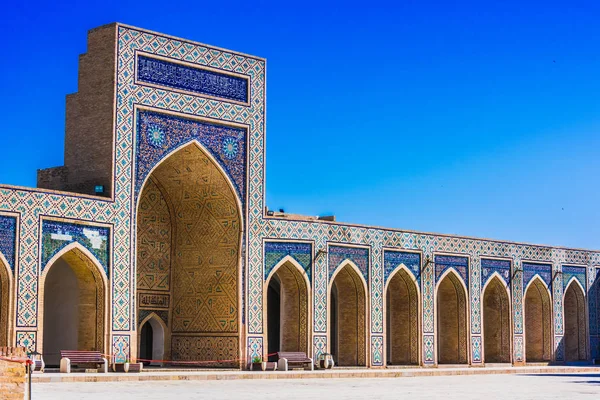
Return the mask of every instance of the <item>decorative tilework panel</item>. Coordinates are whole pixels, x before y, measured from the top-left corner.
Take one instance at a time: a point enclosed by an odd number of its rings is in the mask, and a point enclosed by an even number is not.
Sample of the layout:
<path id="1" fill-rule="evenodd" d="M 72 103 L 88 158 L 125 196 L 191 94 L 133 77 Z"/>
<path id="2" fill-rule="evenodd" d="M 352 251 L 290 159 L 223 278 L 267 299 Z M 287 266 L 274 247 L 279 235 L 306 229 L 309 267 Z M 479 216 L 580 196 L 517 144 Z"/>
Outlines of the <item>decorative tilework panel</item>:
<path id="1" fill-rule="evenodd" d="M 313 338 L 313 360 L 316 362 L 321 354 L 326 353 L 327 353 L 327 336 L 315 335 Z"/>
<path id="2" fill-rule="evenodd" d="M 558 361 L 564 361 L 564 357 L 565 347 L 564 349 L 565 344 L 563 338 L 563 336 L 555 336 L 554 344 L 555 354 L 555 360 Z"/>
<path id="3" fill-rule="evenodd" d="M 400 265 L 406 266 L 414 275 L 417 281 L 418 285 L 420 285 L 421 277 L 421 253 L 404 252 L 391 250 L 384 250 L 384 273 L 385 275 L 384 282 L 387 282 L 389 277 L 396 268 Z"/>
<path id="4" fill-rule="evenodd" d="M 110 248 L 110 229 L 106 227 L 61 222 L 49 220 L 42 220 L 42 271 L 46 268 L 48 263 L 52 257 L 69 244 L 76 242 L 80 244 L 91 252 L 97 259 L 102 266 L 107 276 L 109 276 Z"/>
<path id="5" fill-rule="evenodd" d="M 551 287 L 552 275 L 552 264 L 541 264 L 524 262 L 522 263 L 523 275 L 523 287 L 526 287 L 536 274 L 539 275 L 549 288 Z"/>
<path id="6" fill-rule="evenodd" d="M 368 269 L 369 263 L 369 249 L 363 248 L 330 245 L 328 249 L 328 254 L 329 276 L 330 280 L 337 267 L 345 260 L 351 260 L 359 269 L 362 272 L 363 276 L 368 283 L 369 279 L 369 273 Z"/>
<path id="7" fill-rule="evenodd" d="M 433 335 L 424 335 L 423 338 L 423 356 L 424 364 L 433 364 L 434 362 L 434 343 L 435 343 Z"/>
<path id="8" fill-rule="evenodd" d="M 215 97 L 242 102 L 248 102 L 249 79 L 191 66 L 180 64 L 142 55 L 138 55 L 137 62 L 137 75 L 138 81 L 145 82 L 156 85 L 163 86 L 176 90 L 182 90 Z"/>
<path id="9" fill-rule="evenodd" d="M 371 363 L 375 366 L 383 366 L 383 336 L 372 336 L 371 341 L 371 353 L 372 359 Z"/>
<path id="10" fill-rule="evenodd" d="M 472 339 L 471 347 L 471 351 L 472 363 L 481 363 L 482 361 L 481 354 L 482 356 L 482 340 L 481 336 L 474 336 L 470 339 Z"/>
<path id="11" fill-rule="evenodd" d="M 265 242 L 265 266 L 264 277 L 266 280 L 273 268 L 286 256 L 290 256 L 300 264 L 306 273 L 310 281 L 312 282 L 312 243 L 280 242 L 269 242 Z"/>
<path id="12" fill-rule="evenodd" d="M 247 342 L 248 340 L 248 347 L 247 362 L 251 362 L 254 357 L 259 357 L 263 358 L 265 356 L 263 353 L 263 337 L 248 337 Z"/>
<path id="13" fill-rule="evenodd" d="M 519 335 L 515 335 L 514 340 L 514 361 L 517 362 L 522 362 L 524 361 L 523 342 L 523 336 Z"/>
<path id="14" fill-rule="evenodd" d="M 436 255 L 435 260 L 436 282 L 439 281 L 440 276 L 447 270 L 450 268 L 454 268 L 459 274 L 463 280 L 468 289 L 469 285 L 468 270 L 468 257 L 453 256 L 441 255 Z"/>
<path id="15" fill-rule="evenodd" d="M 25 347 L 28 352 L 33 352 L 37 351 L 36 332 L 28 331 L 16 331 L 16 347 Z"/>
<path id="16" fill-rule="evenodd" d="M 124 362 L 130 358 L 130 335 L 113 335 L 112 354 L 114 358 L 115 362 L 120 363 Z"/>
<path id="17" fill-rule="evenodd" d="M 138 112 L 137 125 L 137 154 L 136 177 L 136 198 L 145 179 L 152 169 L 167 155 L 184 144 L 195 139 L 205 147 L 222 167 L 232 181 L 243 204 L 245 203 L 246 179 L 246 130 L 244 129 L 214 124 L 177 116 L 142 110 Z"/>
<path id="18" fill-rule="evenodd" d="M 508 260 L 502 260 L 481 258 L 482 279 L 482 283 L 481 288 L 483 288 L 491 276 L 496 272 L 502 277 L 507 285 L 510 284 L 511 276 L 511 262 Z"/>
<path id="19" fill-rule="evenodd" d="M 563 287 L 563 291 L 565 291 L 568 284 L 573 277 L 577 279 L 581 285 L 585 292 L 586 284 L 586 267 L 570 266 L 563 265 L 562 268 Z"/>
<path id="20" fill-rule="evenodd" d="M 8 266 L 11 271 L 14 271 L 15 261 L 16 239 L 16 227 L 17 225 L 16 218 L 7 216 L 0 215 L 0 252 L 6 259 L 9 265 Z"/>

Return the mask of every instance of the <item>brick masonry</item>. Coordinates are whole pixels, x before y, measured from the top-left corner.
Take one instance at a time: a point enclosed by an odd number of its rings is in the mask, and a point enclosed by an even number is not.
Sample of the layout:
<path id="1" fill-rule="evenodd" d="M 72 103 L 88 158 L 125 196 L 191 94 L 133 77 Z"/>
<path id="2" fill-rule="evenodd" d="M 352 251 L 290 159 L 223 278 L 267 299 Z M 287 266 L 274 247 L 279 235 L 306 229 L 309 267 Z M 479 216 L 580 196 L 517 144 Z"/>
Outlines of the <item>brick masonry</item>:
<path id="1" fill-rule="evenodd" d="M 4 400 L 23 400 L 25 395 L 26 373 L 26 369 L 24 364 L 19 362 L 8 361 L 4 359 L 10 359 L 21 360 L 25 358 L 25 348 L 0 347 L 0 398 Z"/>

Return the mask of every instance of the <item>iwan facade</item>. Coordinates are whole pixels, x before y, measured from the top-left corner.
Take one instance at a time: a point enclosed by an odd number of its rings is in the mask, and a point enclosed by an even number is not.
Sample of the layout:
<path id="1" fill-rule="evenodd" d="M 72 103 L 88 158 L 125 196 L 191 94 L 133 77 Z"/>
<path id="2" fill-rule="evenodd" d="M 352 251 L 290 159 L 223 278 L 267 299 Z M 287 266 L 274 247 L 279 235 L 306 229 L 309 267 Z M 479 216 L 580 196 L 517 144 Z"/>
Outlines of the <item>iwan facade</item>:
<path id="1" fill-rule="evenodd" d="M 338 365 L 377 367 L 392 365 L 414 365 L 558 362 L 589 360 L 599 357 L 599 252 L 340 224 L 330 220 L 269 212 L 264 205 L 266 60 L 115 23 L 89 31 L 88 52 L 80 57 L 78 93 L 67 96 L 65 166 L 38 171 L 38 189 L 0 186 L 0 345 L 21 345 L 43 354 L 47 365 L 57 365 L 59 350 L 98 350 L 119 360 L 141 358 L 161 362 L 202 361 L 201 366 L 246 367 L 249 359 L 279 351 L 302 351 L 314 358 L 325 352 L 333 354 Z"/>

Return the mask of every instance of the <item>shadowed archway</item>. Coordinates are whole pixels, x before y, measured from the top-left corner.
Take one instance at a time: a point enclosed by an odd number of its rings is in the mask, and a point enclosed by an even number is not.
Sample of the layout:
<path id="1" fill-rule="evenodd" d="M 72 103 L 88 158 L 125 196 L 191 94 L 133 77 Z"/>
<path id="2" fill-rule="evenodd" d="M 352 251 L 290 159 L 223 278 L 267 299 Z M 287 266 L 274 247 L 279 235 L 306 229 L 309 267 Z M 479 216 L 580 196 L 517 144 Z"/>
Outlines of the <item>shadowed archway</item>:
<path id="1" fill-rule="evenodd" d="M 418 364 L 419 360 L 419 352 L 418 348 L 419 338 L 419 325 L 418 316 L 419 312 L 418 297 L 418 288 L 414 276 L 403 267 L 399 267 L 389 280 L 387 284 L 386 295 L 387 365 L 405 365 Z"/>
<path id="2" fill-rule="evenodd" d="M 551 328 L 551 318 L 552 314 L 551 303 L 551 299 L 547 287 L 537 275 L 529 284 L 525 296 L 525 336 L 526 358 L 526 362 L 546 362 L 551 360 L 552 337 Z"/>
<path id="3" fill-rule="evenodd" d="M 583 361 L 587 359 L 587 325 L 585 307 L 585 296 L 581 286 L 574 278 L 569 284 L 564 294 L 564 317 L 565 321 L 564 328 L 565 361 Z"/>
<path id="4" fill-rule="evenodd" d="M 80 247 L 75 246 L 56 256 L 46 267 L 42 275 L 40 285 L 43 291 L 39 297 L 43 297 L 43 315 L 42 350 L 44 359 L 47 366 L 58 366 L 60 361 L 60 350 L 91 350 L 105 352 L 105 340 L 106 284 L 105 279 L 97 262 Z"/>
<path id="5" fill-rule="evenodd" d="M 209 361 L 211 366 L 239 366 L 235 360 L 217 364 L 213 361 L 239 359 L 240 292 L 239 288 L 242 221 L 241 208 L 232 184 L 213 158 L 196 142 L 192 142 L 174 151 L 154 168 L 143 185 L 138 202 L 137 217 L 137 240 L 136 283 L 138 317 L 154 311 L 165 322 L 169 348 L 164 350 L 165 357 L 173 361 Z M 138 342 L 138 355 L 141 350 Z M 142 327 L 139 320 L 138 330 Z"/>
<path id="6" fill-rule="evenodd" d="M 497 276 L 493 276 L 487 284 L 484 290 L 483 301 L 484 347 L 484 358 L 486 363 L 509 363 L 511 360 L 510 342 L 511 344 L 510 299 L 506 289 L 506 284 Z"/>
<path id="7" fill-rule="evenodd" d="M 298 264 L 291 260 L 287 260 L 274 269 L 267 280 L 266 320 L 267 324 L 267 347 L 269 355 L 276 352 L 302 352 L 309 354 L 308 348 L 309 294 L 309 283 L 305 273 Z"/>
<path id="8" fill-rule="evenodd" d="M 366 291 L 364 282 L 357 267 L 353 267 L 350 263 L 346 263 L 333 277 L 330 289 L 331 352 L 337 365 L 342 366 L 366 366 Z"/>
<path id="9" fill-rule="evenodd" d="M 437 304 L 438 360 L 438 364 L 463 364 L 468 363 L 468 356 L 467 349 L 468 337 L 467 304 L 466 305 L 467 294 L 464 284 L 458 275 L 454 270 L 449 270 L 442 278 L 438 285 L 437 292 Z"/>

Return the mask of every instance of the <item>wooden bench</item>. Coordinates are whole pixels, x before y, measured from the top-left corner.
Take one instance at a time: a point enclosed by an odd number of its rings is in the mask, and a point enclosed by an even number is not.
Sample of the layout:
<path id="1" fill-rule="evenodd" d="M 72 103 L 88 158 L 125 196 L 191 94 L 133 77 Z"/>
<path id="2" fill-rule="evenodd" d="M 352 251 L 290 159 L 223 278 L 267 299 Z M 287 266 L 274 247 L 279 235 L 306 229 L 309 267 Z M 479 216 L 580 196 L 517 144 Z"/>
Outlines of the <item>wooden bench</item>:
<path id="1" fill-rule="evenodd" d="M 308 365 L 311 371 L 314 370 L 313 360 L 307 356 L 305 352 L 277 352 L 278 364 L 278 370 L 284 371 L 288 371 L 289 368 L 300 367 L 304 368 Z"/>
<path id="2" fill-rule="evenodd" d="M 101 353 L 97 351 L 87 351 L 65 350 L 61 350 L 60 373 L 71 373 L 71 365 L 76 365 L 91 364 L 97 367 L 101 365 L 102 372 L 107 373 L 108 371 L 108 363 L 107 359 L 103 357 Z"/>

